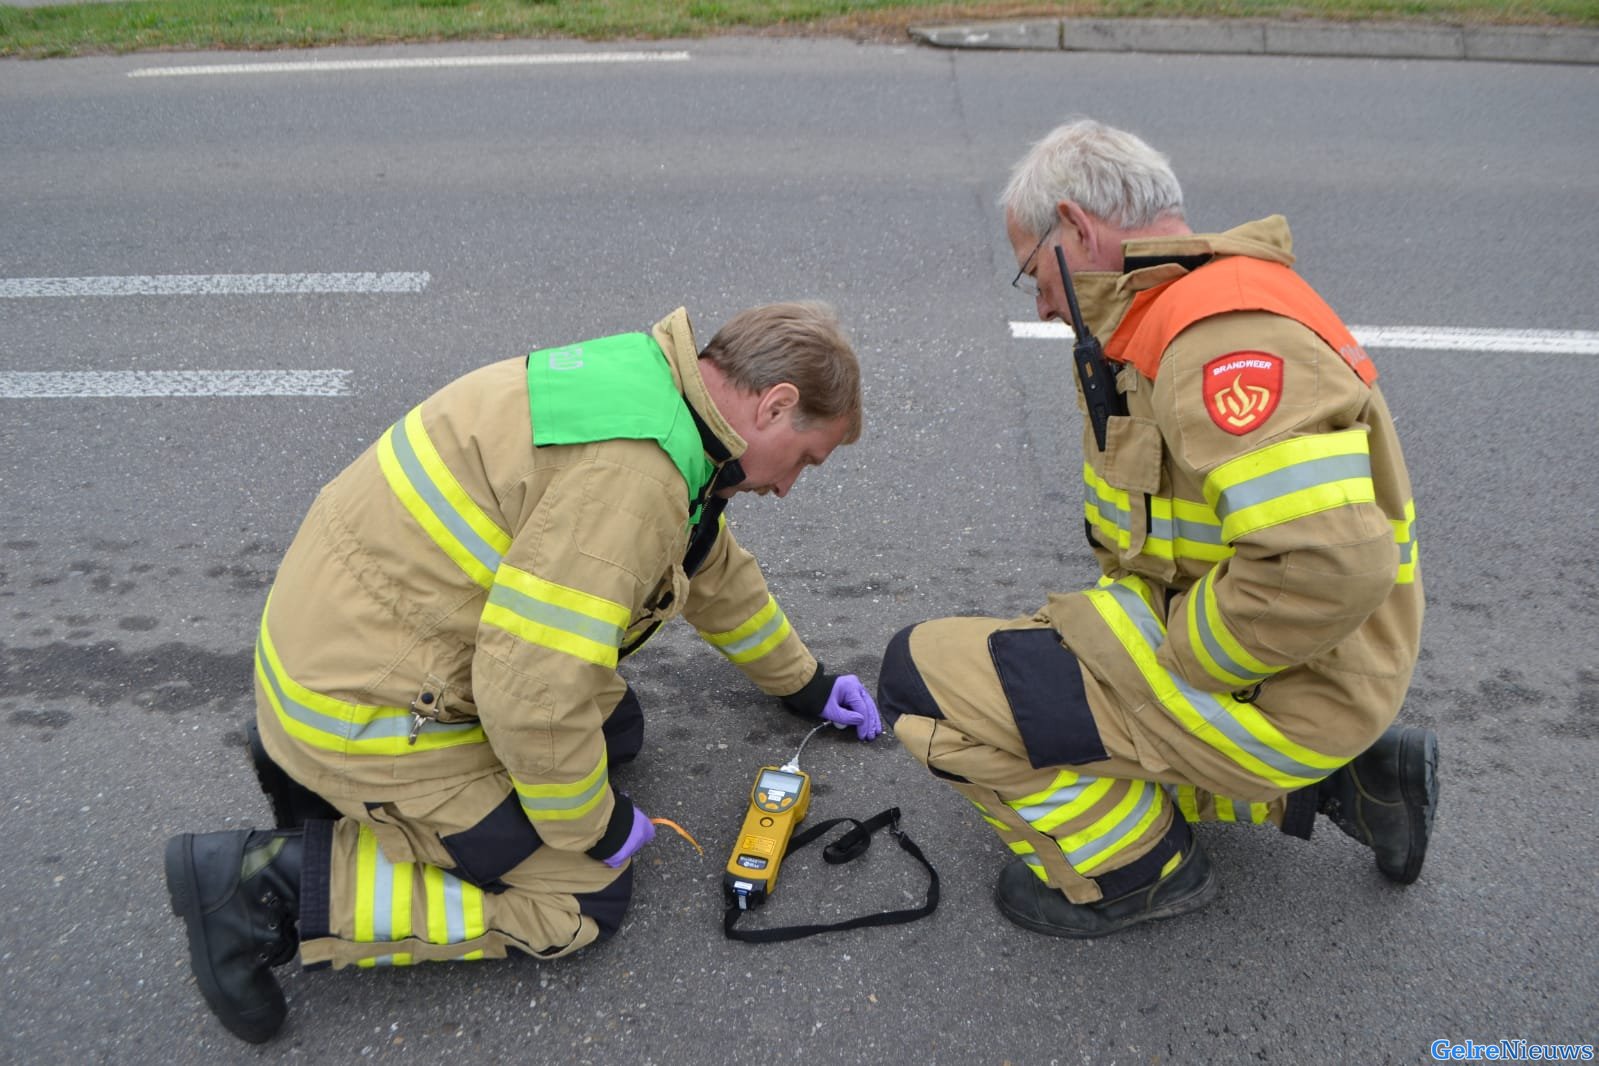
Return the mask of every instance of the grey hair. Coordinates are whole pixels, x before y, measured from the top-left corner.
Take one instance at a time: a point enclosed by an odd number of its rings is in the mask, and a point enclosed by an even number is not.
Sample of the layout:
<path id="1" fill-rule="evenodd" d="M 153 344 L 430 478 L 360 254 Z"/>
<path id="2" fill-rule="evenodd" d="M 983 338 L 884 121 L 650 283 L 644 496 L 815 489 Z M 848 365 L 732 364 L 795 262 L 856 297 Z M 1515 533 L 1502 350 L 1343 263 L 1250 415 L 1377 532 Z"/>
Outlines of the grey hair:
<path id="1" fill-rule="evenodd" d="M 1056 222 L 1056 204 L 1064 199 L 1074 201 L 1093 216 L 1124 229 L 1142 229 L 1163 218 L 1183 218 L 1182 190 L 1166 156 L 1133 134 L 1080 116 L 1066 122 L 1037 142 L 1015 166 L 999 202 L 1027 232 L 1040 237 Z"/>

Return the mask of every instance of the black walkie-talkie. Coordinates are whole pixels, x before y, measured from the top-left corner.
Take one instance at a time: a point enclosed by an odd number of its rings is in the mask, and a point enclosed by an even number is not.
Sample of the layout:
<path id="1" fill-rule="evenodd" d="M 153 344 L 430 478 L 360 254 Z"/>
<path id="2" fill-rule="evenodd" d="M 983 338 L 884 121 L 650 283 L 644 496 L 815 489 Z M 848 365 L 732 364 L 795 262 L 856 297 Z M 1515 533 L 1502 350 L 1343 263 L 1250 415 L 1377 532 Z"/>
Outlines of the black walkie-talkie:
<path id="1" fill-rule="evenodd" d="M 1083 321 L 1063 251 L 1057 243 L 1054 251 L 1071 315 L 1075 338 L 1073 355 L 1079 381 L 1097 446 L 1102 453 L 1105 449 L 1109 418 L 1114 414 L 1125 414 L 1120 396 L 1116 391 L 1109 364 L 1098 341 Z"/>

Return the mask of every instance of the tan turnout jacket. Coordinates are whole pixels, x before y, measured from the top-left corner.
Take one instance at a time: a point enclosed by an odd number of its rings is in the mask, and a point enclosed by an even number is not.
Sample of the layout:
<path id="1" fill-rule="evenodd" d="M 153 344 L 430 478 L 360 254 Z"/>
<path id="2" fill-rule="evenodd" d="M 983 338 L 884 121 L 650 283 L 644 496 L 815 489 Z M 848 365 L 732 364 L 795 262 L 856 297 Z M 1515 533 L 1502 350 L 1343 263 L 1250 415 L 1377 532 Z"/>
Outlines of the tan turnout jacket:
<path id="1" fill-rule="evenodd" d="M 619 801 L 609 787 L 601 725 L 625 690 L 615 664 L 650 624 L 681 613 L 768 694 L 791 695 L 813 678 L 817 664 L 772 599 L 758 565 L 724 526 L 692 583 L 681 568 L 689 538 L 689 501 L 683 478 L 664 450 L 652 441 L 624 440 L 535 448 L 523 359 L 507 359 L 466 375 L 427 398 L 321 491 L 283 561 L 268 601 L 257 651 L 258 720 L 268 751 L 292 776 L 331 799 L 367 803 L 448 794 L 479 778 L 506 770 L 543 842 L 558 849 L 587 850 L 604 835 Z M 701 378 L 687 314 L 680 308 L 652 328 L 686 400 L 733 459 L 747 447 L 712 404 Z"/>

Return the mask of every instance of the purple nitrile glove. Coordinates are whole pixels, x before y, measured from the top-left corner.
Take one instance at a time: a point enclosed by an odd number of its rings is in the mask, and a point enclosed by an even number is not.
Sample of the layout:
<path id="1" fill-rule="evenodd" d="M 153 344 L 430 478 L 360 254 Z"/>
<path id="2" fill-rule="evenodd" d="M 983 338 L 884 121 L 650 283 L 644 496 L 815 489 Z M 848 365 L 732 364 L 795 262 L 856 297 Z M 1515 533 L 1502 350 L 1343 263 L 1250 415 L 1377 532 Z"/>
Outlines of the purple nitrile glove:
<path id="1" fill-rule="evenodd" d="M 633 810 L 633 820 L 631 829 L 627 838 L 615 854 L 602 860 L 609 867 L 614 869 L 619 868 L 631 857 L 647 843 L 651 841 L 655 834 L 655 826 L 636 805 Z"/>
<path id="2" fill-rule="evenodd" d="M 854 675 L 841 675 L 836 680 L 822 712 L 822 718 L 840 728 L 854 726 L 861 741 L 870 741 L 881 733 L 882 727 L 877 706 L 862 682 Z"/>

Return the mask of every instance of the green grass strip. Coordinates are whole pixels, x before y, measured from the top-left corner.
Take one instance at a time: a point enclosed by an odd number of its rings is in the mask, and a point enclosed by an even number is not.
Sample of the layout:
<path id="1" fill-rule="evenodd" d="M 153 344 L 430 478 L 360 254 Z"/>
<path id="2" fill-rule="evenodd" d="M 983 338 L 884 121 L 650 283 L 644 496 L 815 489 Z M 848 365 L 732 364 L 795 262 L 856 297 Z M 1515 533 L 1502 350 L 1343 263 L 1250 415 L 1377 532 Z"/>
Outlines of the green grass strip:
<path id="1" fill-rule="evenodd" d="M 1283 17 L 1346 20 L 1378 19 L 1460 24 L 1599 25 L 1599 0 L 1089 0 L 1067 3 L 928 3 L 924 0 L 278 0 L 135 0 L 28 8 L 0 7 L 0 56 L 45 57 L 154 50 L 265 49 L 352 44 L 562 37 L 591 40 L 687 38 L 737 32 L 803 32 L 902 40 L 906 25 L 988 18 L 1075 16 L 1128 17 Z"/>

